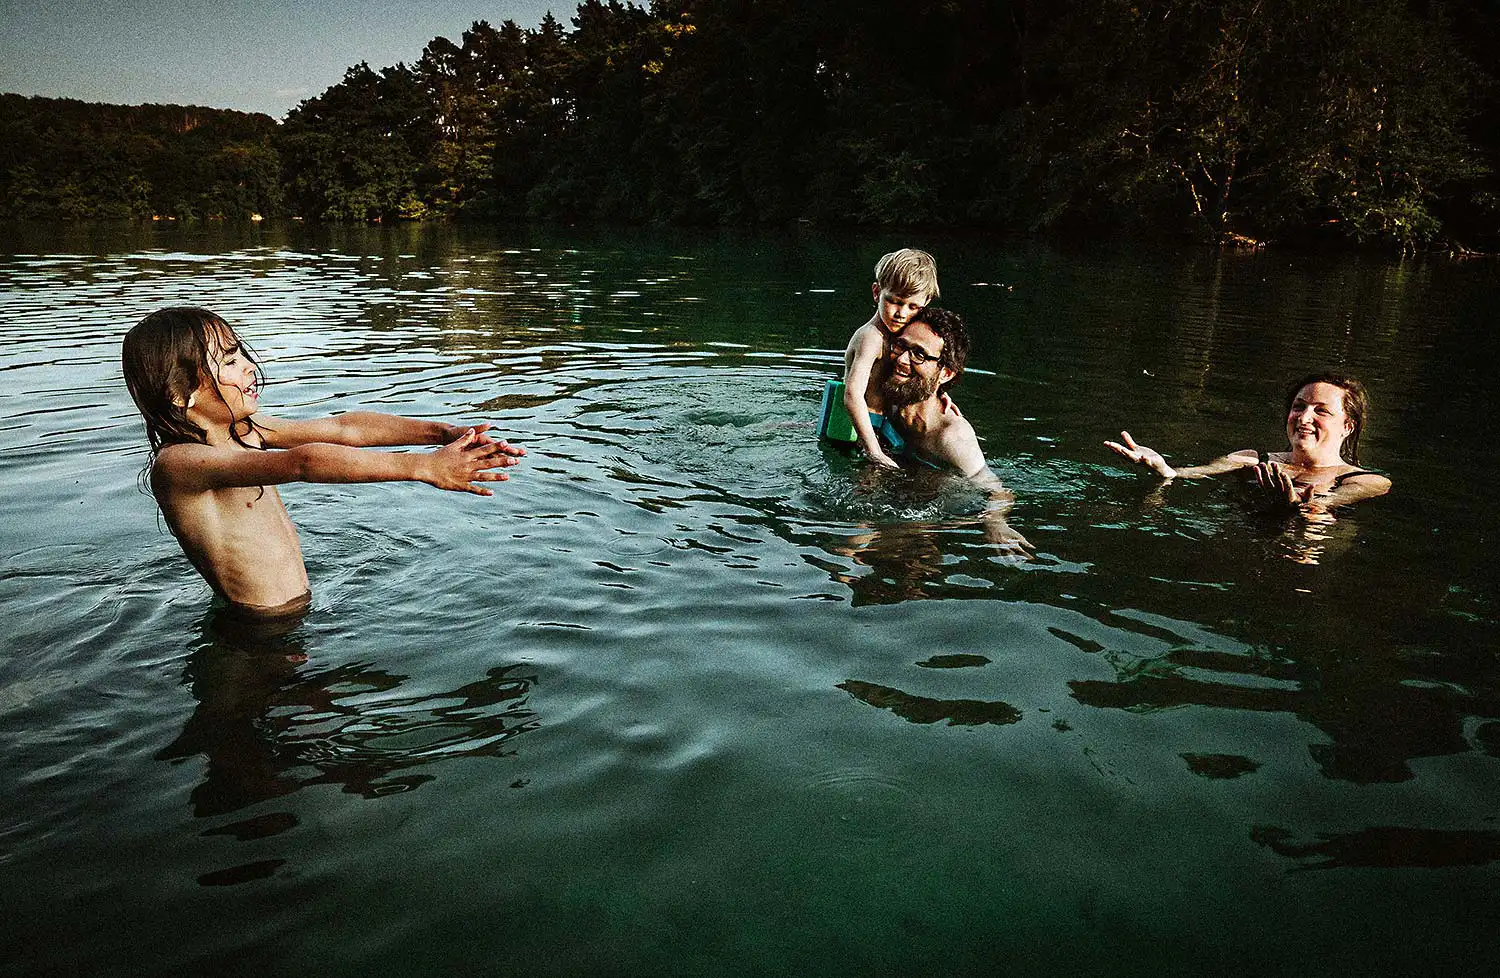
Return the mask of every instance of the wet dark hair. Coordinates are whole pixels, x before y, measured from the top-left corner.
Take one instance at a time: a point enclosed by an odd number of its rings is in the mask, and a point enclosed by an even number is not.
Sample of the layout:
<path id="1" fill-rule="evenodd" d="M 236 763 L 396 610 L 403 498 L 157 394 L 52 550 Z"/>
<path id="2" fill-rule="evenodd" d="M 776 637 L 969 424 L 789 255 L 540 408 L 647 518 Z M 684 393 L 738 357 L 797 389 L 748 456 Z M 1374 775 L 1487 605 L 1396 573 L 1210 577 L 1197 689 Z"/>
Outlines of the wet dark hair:
<path id="1" fill-rule="evenodd" d="M 147 471 L 163 445 L 188 442 L 207 443 L 207 433 L 187 418 L 187 401 L 204 379 L 216 376 L 210 353 L 216 345 L 239 344 L 241 353 L 255 366 L 257 385 L 263 386 L 263 375 L 255 356 L 224 320 L 206 309 L 194 307 L 168 307 L 152 313 L 127 332 L 122 345 L 122 369 L 127 388 L 144 421 L 151 454 Z M 256 447 L 242 440 L 256 427 L 249 417 L 234 420 L 230 427 L 231 438 L 245 447 Z"/>
<path id="2" fill-rule="evenodd" d="M 1326 383 L 1341 389 L 1344 412 L 1351 420 L 1351 430 L 1340 446 L 1340 456 L 1350 464 L 1358 465 L 1358 442 L 1369 408 L 1368 395 L 1364 386 L 1352 376 L 1334 371 L 1323 371 L 1310 374 L 1298 380 L 1287 388 L 1284 413 L 1289 414 L 1299 392 L 1308 385 L 1316 383 Z"/>
<path id="3" fill-rule="evenodd" d="M 969 335 L 963 318 L 958 314 L 949 310 L 928 305 L 914 315 L 912 321 L 923 323 L 945 342 L 939 358 L 939 365 L 948 367 L 954 374 L 952 379 L 940 386 L 939 392 L 945 393 L 958 384 L 962 377 L 970 345 Z"/>

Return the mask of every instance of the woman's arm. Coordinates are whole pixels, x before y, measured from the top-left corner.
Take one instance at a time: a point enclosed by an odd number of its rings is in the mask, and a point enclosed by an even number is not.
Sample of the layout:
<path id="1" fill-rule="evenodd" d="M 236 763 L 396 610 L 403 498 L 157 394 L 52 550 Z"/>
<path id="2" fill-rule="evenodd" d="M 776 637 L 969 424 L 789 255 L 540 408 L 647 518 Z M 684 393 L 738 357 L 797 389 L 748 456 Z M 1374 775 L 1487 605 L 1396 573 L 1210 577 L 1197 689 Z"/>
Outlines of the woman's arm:
<path id="1" fill-rule="evenodd" d="M 1388 493 L 1391 487 L 1391 480 L 1385 476 L 1370 473 L 1348 478 L 1341 485 L 1327 493 L 1313 497 L 1306 508 L 1310 511 L 1323 511 L 1362 500 L 1377 497 Z"/>
<path id="2" fill-rule="evenodd" d="M 1297 485 L 1286 468 L 1275 461 L 1256 465 L 1256 483 L 1273 506 L 1302 511 L 1309 514 L 1325 513 L 1336 507 L 1386 494 L 1392 484 L 1387 477 L 1374 473 L 1363 473 L 1345 478 L 1339 485 L 1325 493 L 1317 493 L 1313 487 Z"/>
<path id="3" fill-rule="evenodd" d="M 492 495 L 491 491 L 472 483 L 508 480 L 508 475 L 491 470 L 512 466 L 518 460 L 505 445 L 481 439 L 477 431 L 467 430 L 462 436 L 434 452 L 402 453 L 367 451 L 339 444 L 315 442 L 280 451 L 229 448 L 191 443 L 174 444 L 161 449 L 153 467 L 153 476 L 171 491 L 188 492 L 302 482 L 325 483 L 353 483 L 391 481 L 420 481 L 442 489 Z"/>
<path id="4" fill-rule="evenodd" d="M 1172 467 L 1157 450 L 1135 443 L 1128 431 L 1121 431 L 1122 442 L 1104 441 L 1105 446 L 1127 459 L 1150 469 L 1165 479 L 1182 478 L 1204 478 L 1257 465 L 1258 457 L 1254 450 L 1241 450 L 1216 458 L 1199 466 Z"/>

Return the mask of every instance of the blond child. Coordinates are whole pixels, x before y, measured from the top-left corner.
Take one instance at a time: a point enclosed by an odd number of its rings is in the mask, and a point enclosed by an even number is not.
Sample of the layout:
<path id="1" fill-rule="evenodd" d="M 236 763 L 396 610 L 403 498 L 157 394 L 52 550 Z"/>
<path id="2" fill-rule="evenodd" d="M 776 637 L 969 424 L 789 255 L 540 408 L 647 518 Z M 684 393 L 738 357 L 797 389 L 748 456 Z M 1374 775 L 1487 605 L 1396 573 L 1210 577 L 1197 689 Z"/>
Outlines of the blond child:
<path id="1" fill-rule="evenodd" d="M 870 320 L 855 331 L 846 349 L 843 400 L 860 446 L 872 461 L 887 467 L 898 467 L 898 462 L 887 453 L 881 436 L 898 452 L 902 441 L 885 419 L 885 405 L 882 389 L 890 369 L 884 354 L 890 340 L 899 335 L 916 314 L 939 297 L 935 260 L 926 252 L 907 248 L 884 255 L 876 265 L 872 293 L 876 308 Z"/>
<path id="2" fill-rule="evenodd" d="M 494 470 L 514 465 L 524 451 L 488 437 L 488 424 L 469 428 L 369 412 L 354 412 L 322 419 L 282 420 L 260 413 L 261 370 L 253 355 L 224 320 L 204 309 L 177 306 L 152 313 L 130 330 L 123 341 L 122 364 L 126 384 L 144 420 L 151 453 L 147 468 L 150 488 L 167 523 L 189 560 L 218 595 L 234 604 L 261 613 L 305 605 L 310 590 L 296 531 L 275 487 L 288 482 L 345 483 L 410 480 L 449 490 L 492 496 L 492 491 L 475 483 L 507 480 L 508 476 Z M 444 446 L 429 453 L 369 452 L 362 448 L 421 444 Z"/>

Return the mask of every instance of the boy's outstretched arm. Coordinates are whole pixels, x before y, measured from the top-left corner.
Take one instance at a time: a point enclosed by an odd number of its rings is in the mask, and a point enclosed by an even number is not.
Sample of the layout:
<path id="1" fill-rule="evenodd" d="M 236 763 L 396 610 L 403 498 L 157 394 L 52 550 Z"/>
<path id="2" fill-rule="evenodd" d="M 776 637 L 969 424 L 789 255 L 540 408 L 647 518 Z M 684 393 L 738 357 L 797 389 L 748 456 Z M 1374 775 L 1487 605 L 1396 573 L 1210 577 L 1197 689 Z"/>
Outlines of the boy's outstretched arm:
<path id="1" fill-rule="evenodd" d="M 433 444 L 448 444 L 463 435 L 470 427 L 409 418 L 377 412 L 356 411 L 330 417 L 311 419 L 281 419 L 258 413 L 253 417 L 269 448 L 288 448 L 318 442 L 355 447 L 376 447 Z M 487 433 L 492 426 L 487 423 L 471 426 L 481 444 L 495 441 Z M 506 446 L 506 453 L 519 456 L 525 454 L 523 450 Z"/>
<path id="2" fill-rule="evenodd" d="M 282 451 L 263 451 L 185 443 L 164 446 L 153 465 L 153 482 L 161 479 L 170 490 L 184 492 L 283 484 L 293 482 L 330 483 L 353 483 L 391 481 L 420 481 L 442 489 L 491 496 L 493 491 L 475 483 L 507 480 L 509 476 L 496 470 L 517 464 L 516 451 L 487 439 L 474 429 L 467 429 L 459 438 L 432 452 L 400 453 L 369 451 L 337 444 L 316 441 Z"/>
<path id="3" fill-rule="evenodd" d="M 866 399 L 866 394 L 873 365 L 883 352 L 883 342 L 878 333 L 872 332 L 859 340 L 845 376 L 844 405 L 853 424 L 860 446 L 871 460 L 885 467 L 899 468 L 899 464 L 885 452 L 878 439 L 871 424 Z"/>

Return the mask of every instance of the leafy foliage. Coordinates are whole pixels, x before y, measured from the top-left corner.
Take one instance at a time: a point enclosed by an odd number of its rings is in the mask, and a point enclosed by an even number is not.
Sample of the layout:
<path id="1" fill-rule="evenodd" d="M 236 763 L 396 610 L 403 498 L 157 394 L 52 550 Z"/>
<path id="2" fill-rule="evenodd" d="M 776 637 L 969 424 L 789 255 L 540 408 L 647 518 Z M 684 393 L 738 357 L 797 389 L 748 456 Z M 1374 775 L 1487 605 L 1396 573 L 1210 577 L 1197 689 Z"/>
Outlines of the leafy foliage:
<path id="1" fill-rule="evenodd" d="M 268 116 L 189 106 L 114 106 L 0 94 L 0 127 L 7 135 L 0 143 L 0 216 L 25 219 L 148 219 L 155 215 L 239 218 L 280 212 L 282 196 L 277 155 L 273 142 L 278 124 Z"/>
<path id="2" fill-rule="evenodd" d="M 351 66 L 341 82 L 291 112 L 279 129 L 264 118 L 163 107 L 69 109 L 60 123 L 8 95 L 0 206 L 9 216 L 134 217 L 165 213 L 231 216 L 280 210 L 320 220 L 464 219 L 769 224 L 797 221 L 890 225 L 923 223 L 1035 232 L 1136 228 L 1212 241 L 1337 237 L 1409 248 L 1453 236 L 1496 243 L 1500 104 L 1492 78 L 1500 68 L 1500 8 L 1490 0 L 679 0 L 641 6 L 619 0 L 583 0 L 566 26 L 549 14 L 535 29 L 477 21 L 456 40 L 434 37 L 413 66 Z M 165 125 L 185 112 L 201 117 L 193 127 Z"/>

